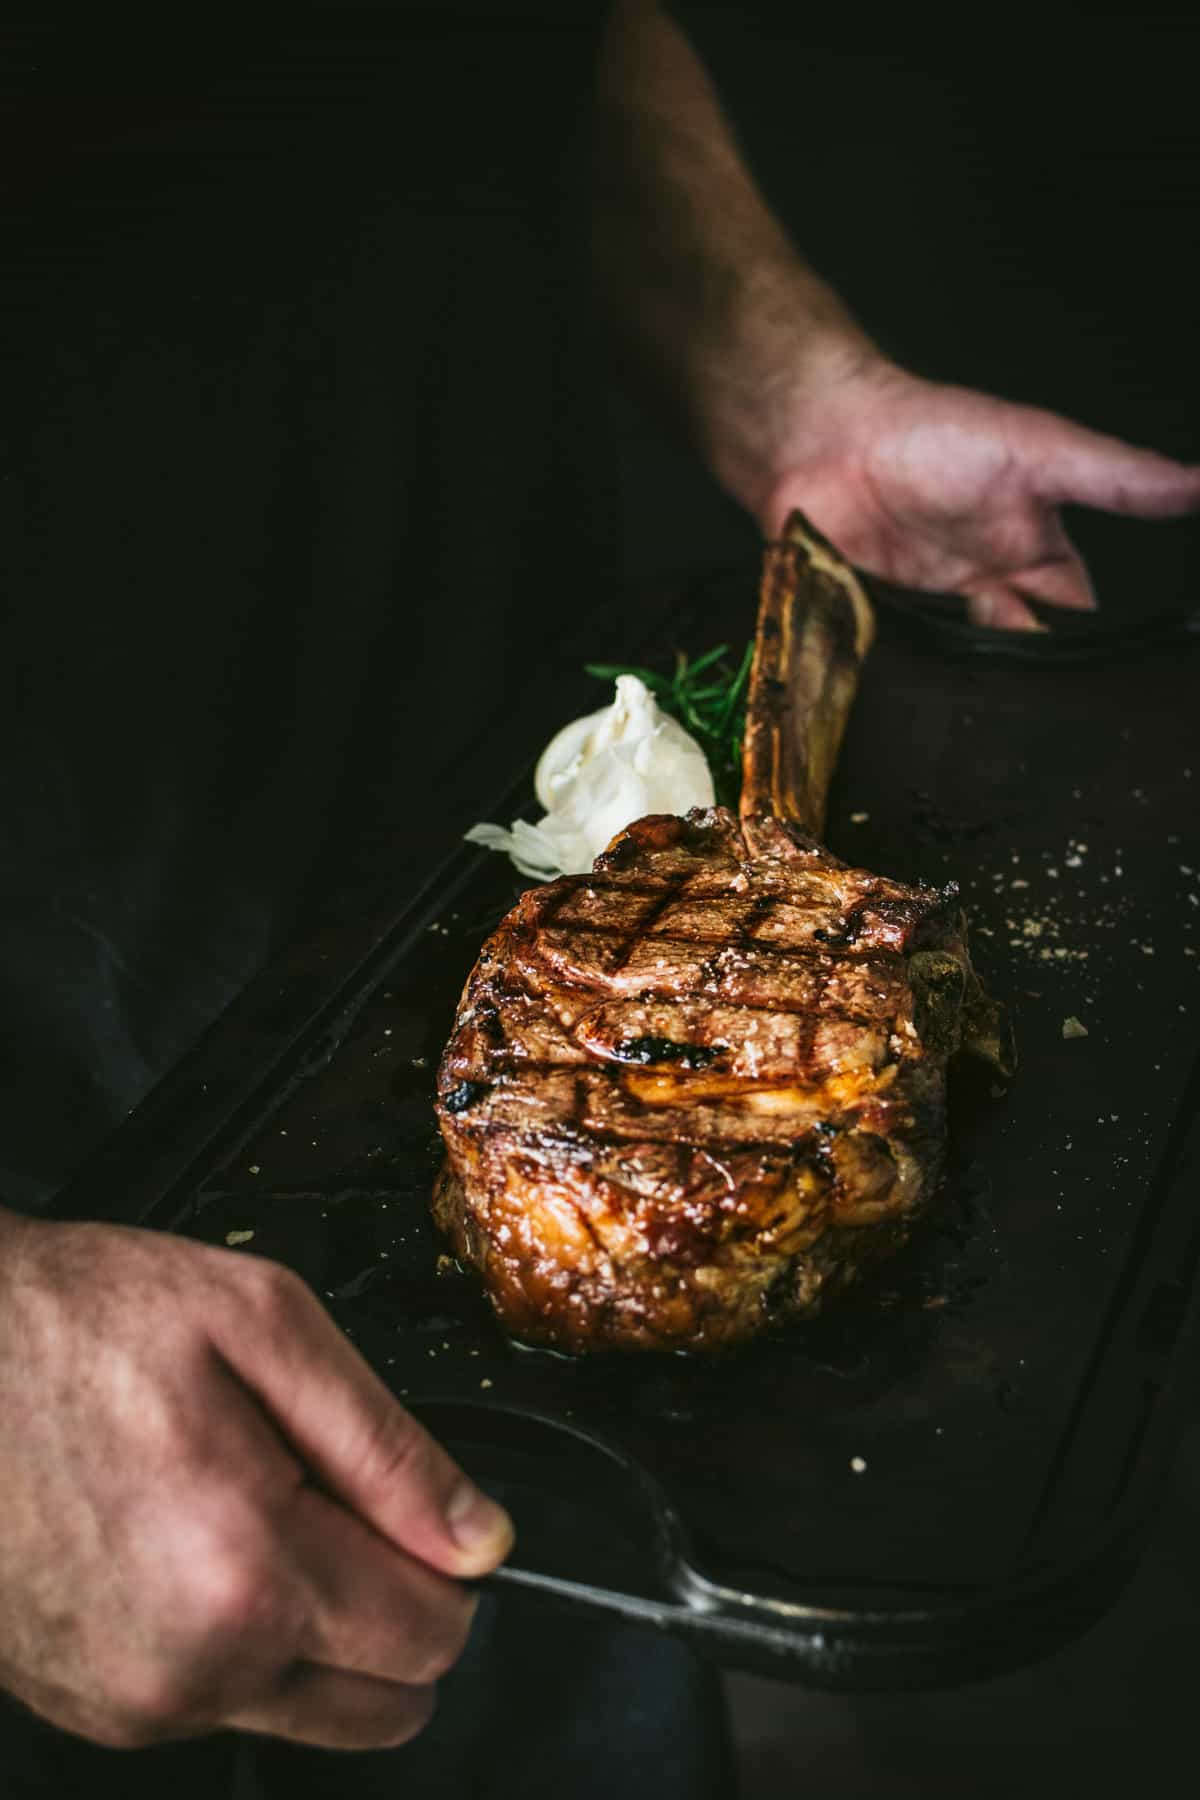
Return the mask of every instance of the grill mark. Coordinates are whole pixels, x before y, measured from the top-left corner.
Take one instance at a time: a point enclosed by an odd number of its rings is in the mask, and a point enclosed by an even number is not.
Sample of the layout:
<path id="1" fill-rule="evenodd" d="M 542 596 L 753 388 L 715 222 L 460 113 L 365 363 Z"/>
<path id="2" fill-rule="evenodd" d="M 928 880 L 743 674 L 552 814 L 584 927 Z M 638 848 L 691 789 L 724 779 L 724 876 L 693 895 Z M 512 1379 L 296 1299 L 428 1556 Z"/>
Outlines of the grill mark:
<path id="1" fill-rule="evenodd" d="M 648 934 L 654 923 L 679 896 L 682 884 L 681 879 L 675 878 L 664 883 L 659 892 L 657 902 L 643 919 L 639 919 L 630 929 L 623 948 L 612 968 L 604 972 L 610 977 L 624 970 L 635 950 Z"/>
<path id="2" fill-rule="evenodd" d="M 627 1059 L 604 1057 L 586 1050 L 587 1062 L 580 1064 L 547 1060 L 489 1058 L 488 1067 L 489 1077 L 557 1075 L 575 1068 L 577 1075 L 604 1070 L 616 1075 L 632 1070 L 636 1073 L 645 1073 L 648 1065 Z M 672 1074 L 681 1067 L 677 1060 L 663 1065 Z M 762 1085 L 769 1088 L 780 1086 L 779 1081 L 762 1080 Z M 572 1121 L 578 1120 L 577 1104 L 572 1102 Z M 736 1079 L 757 1081 L 761 1078 L 742 1077 Z"/>
<path id="3" fill-rule="evenodd" d="M 698 989 L 682 995 L 676 988 L 655 985 L 649 979 L 632 999 L 647 998 L 673 1002 L 706 998 L 744 1012 L 787 1015 L 806 1014 L 812 1010 L 812 1004 L 801 1001 L 789 1002 L 779 999 L 761 1002 L 744 999 L 721 1001 L 719 997 Z M 830 1005 L 822 1016 L 870 1026 L 877 1018 L 876 1013 L 840 1012 Z M 563 977 L 560 982 L 561 990 L 590 997 L 593 991 L 582 984 Z M 521 989 L 527 998 L 539 998 L 534 990 Z M 522 1066 L 531 1068 L 543 1066 L 530 1061 Z M 831 981 L 835 972 L 831 967 L 826 978 Z M 552 1063 L 544 1066 L 559 1068 L 565 1065 Z M 597 1062 L 609 1060 L 596 1057 Z"/>
<path id="4" fill-rule="evenodd" d="M 818 991 L 813 1006 L 798 1009 L 803 1017 L 797 1048 L 797 1060 L 801 1069 L 807 1072 L 812 1070 L 814 1059 L 815 1036 L 818 1026 L 826 1017 L 832 1015 L 833 1009 L 827 1007 L 827 996 L 833 970 L 827 966 L 821 972 Z"/>
<path id="5" fill-rule="evenodd" d="M 690 878 L 677 876 L 648 882 L 619 882 L 583 875 L 562 878 L 563 897 L 569 897 L 581 892 L 591 892 L 628 895 L 637 898 L 648 898 L 661 893 L 666 886 Z"/>
<path id="6" fill-rule="evenodd" d="M 511 1075 L 555 1075 L 574 1068 L 581 1074 L 588 1069 L 624 1070 L 643 1066 L 631 1059 L 605 1055 L 585 1046 L 579 1046 L 585 1062 L 577 1064 L 572 1061 L 506 1055 L 498 1052 L 488 1055 L 486 1065 L 490 1081 Z M 831 1019 L 853 1025 L 867 1027 L 878 1025 L 882 1031 L 885 1027 L 875 1014 L 836 1012 L 831 1008 L 812 1019 L 812 1028 L 801 1037 L 798 1047 L 799 1069 L 810 1069 L 813 1061 L 813 1043 L 817 1027 Z M 792 1007 L 738 1002 L 738 1011 L 795 1015 L 807 1015 L 815 1009 L 798 1003 Z M 780 1085 L 777 1078 L 745 1076 L 741 1078 L 771 1088 Z M 736 1045 L 687 1047 L 712 1051 L 714 1061 Z M 674 1069 L 679 1067 L 680 1058 L 663 1058 Z"/>
<path id="7" fill-rule="evenodd" d="M 511 1125 L 476 1121 L 471 1136 L 476 1139 L 502 1134 L 512 1143 L 515 1153 L 551 1146 L 566 1151 L 590 1153 L 594 1145 L 617 1149 L 632 1143 L 650 1142 L 657 1145 L 670 1144 L 719 1158 L 740 1155 L 753 1155 L 767 1160 L 782 1172 L 793 1164 L 798 1148 L 807 1153 L 810 1140 L 822 1143 L 830 1128 L 827 1121 L 799 1127 L 790 1144 L 778 1139 L 740 1138 L 717 1136 L 647 1139 L 644 1133 L 632 1128 L 629 1132 L 579 1125 L 573 1127 L 575 1136 L 557 1135 L 553 1124 L 526 1130 Z"/>
<path id="8" fill-rule="evenodd" d="M 751 1135 L 699 1126 L 695 1115 L 698 1107 L 717 1115 L 738 1114 L 736 1097 L 716 1097 L 654 1105 L 640 1102 L 627 1095 L 617 1115 L 603 1122 L 581 1116 L 578 1101 L 585 1088 L 581 1070 L 563 1103 L 539 1109 L 521 1105 L 513 1118 L 496 1118 L 486 1106 L 478 1115 L 465 1114 L 453 1122 L 457 1136 L 480 1145 L 490 1139 L 551 1152 L 572 1150 L 572 1160 L 585 1167 L 596 1146 L 624 1146 L 641 1143 L 681 1147 L 722 1156 L 752 1148 L 785 1160 L 800 1147 L 827 1145 L 832 1125 L 854 1134 L 859 1107 L 874 1096 L 870 1093 L 839 1102 L 826 1094 L 821 1119 L 804 1120 L 800 1115 L 813 1109 L 813 1099 L 820 1096 L 820 1082 L 805 1094 L 803 1080 L 789 1084 L 801 1089 L 801 1102 L 777 1136 Z M 769 1090 L 771 1084 L 764 1082 L 753 1085 Z M 536 1101 L 536 1094 L 523 1096 Z"/>
<path id="9" fill-rule="evenodd" d="M 684 891 L 697 872 L 686 874 L 678 873 L 651 880 L 636 882 L 619 882 L 583 876 L 563 877 L 563 890 L 546 901 L 547 909 L 555 915 L 565 902 L 581 894 L 613 895 L 638 899 L 656 899 L 666 894 L 676 895 Z M 722 899 L 731 896 L 718 893 L 710 896 L 694 896 L 698 898 Z"/>
<path id="10" fill-rule="evenodd" d="M 685 890 L 688 884 L 702 874 L 710 873 L 702 861 L 695 870 L 643 881 L 613 881 L 601 876 L 580 876 L 562 877 L 562 893 L 552 896 L 555 909 L 567 898 L 581 892 L 627 895 L 636 898 L 650 898 L 660 894 L 669 885 Z M 877 893 L 877 887 L 869 880 L 849 884 L 863 892 L 854 910 L 867 903 L 879 908 L 910 904 L 912 899 L 934 903 L 940 908 L 958 897 L 956 884 L 951 883 L 945 888 L 926 883 L 914 883 L 899 896 Z M 826 878 L 810 866 L 801 871 L 805 879 L 833 879 L 847 872 L 847 866 L 830 868 Z M 736 892 L 684 896 L 700 900 L 744 899 L 744 894 Z M 762 895 L 775 903 L 789 898 L 786 889 Z M 743 872 L 740 868 L 730 873 L 730 883 Z M 849 874 L 863 873 L 850 867 Z"/>
<path id="11" fill-rule="evenodd" d="M 905 959 L 905 953 L 876 946 L 869 947 L 857 954 L 842 943 L 819 944 L 814 948 L 804 945 L 783 945 L 751 937 L 754 950 L 780 957 L 842 959 L 850 963 L 858 963 L 876 959 L 891 958 L 898 961 Z M 730 934 L 723 936 L 704 936 L 697 933 L 661 932 L 654 934 L 656 944 L 680 944 L 713 949 L 736 948 L 738 938 L 747 936 L 743 929 L 731 927 Z M 619 938 L 622 934 L 612 926 L 570 921 L 557 929 L 585 936 Z M 642 928 L 635 928 L 619 963 L 610 973 L 623 969 L 641 937 L 647 935 Z M 655 917 L 659 916 L 666 906 L 656 909 Z"/>
<path id="12" fill-rule="evenodd" d="M 692 901 L 698 904 L 730 902 L 744 904 L 747 897 L 745 891 L 733 890 L 691 894 L 686 892 L 692 876 L 674 876 L 647 886 L 613 886 L 602 888 L 591 882 L 585 888 L 574 888 L 567 894 L 555 896 L 553 908 L 555 915 L 566 900 L 589 891 L 634 899 L 658 899 L 665 895 Z M 778 893 L 764 893 L 756 897 L 752 905 L 774 906 L 780 902 L 791 900 L 793 904 L 800 904 L 787 891 Z"/>
<path id="13" fill-rule="evenodd" d="M 752 903 L 750 917 L 742 929 L 742 935 L 759 947 L 757 933 L 779 904 L 781 897 L 775 893 L 766 892 L 757 895 Z"/>

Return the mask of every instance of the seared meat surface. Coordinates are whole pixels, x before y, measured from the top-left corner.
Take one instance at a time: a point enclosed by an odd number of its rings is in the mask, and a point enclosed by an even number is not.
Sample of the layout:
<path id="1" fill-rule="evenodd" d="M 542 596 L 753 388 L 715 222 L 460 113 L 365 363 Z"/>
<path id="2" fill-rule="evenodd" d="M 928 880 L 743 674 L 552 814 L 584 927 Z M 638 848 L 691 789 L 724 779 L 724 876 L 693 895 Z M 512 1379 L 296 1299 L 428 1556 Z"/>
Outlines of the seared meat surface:
<path id="1" fill-rule="evenodd" d="M 488 942 L 469 980 L 439 1074 L 438 1117 L 448 1154 L 434 1209 L 462 1261 L 479 1269 L 500 1319 L 515 1337 L 568 1350 L 706 1348 L 748 1338 L 776 1317 L 806 1312 L 865 1265 L 899 1245 L 935 1190 L 943 1155 L 946 1061 L 966 1042 L 999 1059 L 999 1020 L 971 969 L 955 890 L 906 885 L 839 863 L 794 818 L 820 808 L 867 632 L 846 634 L 850 573 L 800 520 L 768 561 L 751 708 L 742 821 L 722 808 L 641 819 L 619 836 L 588 873 L 527 892 Z M 765 687 L 778 656 L 789 668 L 783 696 Z"/>

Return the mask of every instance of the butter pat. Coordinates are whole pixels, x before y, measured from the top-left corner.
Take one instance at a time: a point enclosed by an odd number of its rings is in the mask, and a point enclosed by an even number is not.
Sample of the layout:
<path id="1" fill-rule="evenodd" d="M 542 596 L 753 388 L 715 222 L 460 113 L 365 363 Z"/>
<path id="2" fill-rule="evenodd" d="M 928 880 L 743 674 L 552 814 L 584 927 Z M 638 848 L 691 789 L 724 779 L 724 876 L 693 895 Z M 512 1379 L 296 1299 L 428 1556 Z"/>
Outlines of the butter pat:
<path id="1" fill-rule="evenodd" d="M 534 825 L 518 819 L 509 831 L 495 824 L 478 824 L 465 833 L 467 840 L 507 854 L 521 873 L 539 880 L 588 871 L 599 853 L 629 824 L 649 814 L 683 814 L 691 808 L 713 806 L 716 792 L 702 748 L 678 722 L 660 710 L 651 692 L 637 676 L 621 675 L 612 705 L 571 722 L 558 732 L 540 756 L 535 776 L 535 792 L 546 813 Z"/>

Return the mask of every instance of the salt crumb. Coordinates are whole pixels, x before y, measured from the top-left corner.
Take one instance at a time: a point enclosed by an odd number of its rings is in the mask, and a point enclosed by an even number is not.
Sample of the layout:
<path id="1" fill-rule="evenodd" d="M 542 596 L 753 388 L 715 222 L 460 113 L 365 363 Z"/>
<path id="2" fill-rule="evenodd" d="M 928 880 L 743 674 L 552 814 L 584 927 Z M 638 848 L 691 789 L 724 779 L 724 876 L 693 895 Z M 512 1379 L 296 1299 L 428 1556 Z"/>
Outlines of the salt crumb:
<path id="1" fill-rule="evenodd" d="M 849 814 L 850 822 L 854 824 L 862 824 L 868 822 L 870 817 L 869 813 L 864 811 L 860 811 Z"/>
<path id="2" fill-rule="evenodd" d="M 1027 889 L 1030 885 L 1028 881 L 1024 879 L 1014 879 L 1010 884 L 1011 889 Z"/>
<path id="3" fill-rule="evenodd" d="M 260 1165 L 249 1165 L 248 1172 L 254 1175 L 261 1173 Z"/>
<path id="4" fill-rule="evenodd" d="M 866 1460 L 860 1456 L 856 1456 L 851 1459 L 850 1466 L 854 1473 L 860 1474 L 866 1471 L 867 1467 Z"/>
<path id="5" fill-rule="evenodd" d="M 252 1240 L 256 1234 L 252 1228 L 245 1230 L 230 1230 L 225 1237 L 225 1242 L 228 1247 L 236 1247 Z"/>
<path id="6" fill-rule="evenodd" d="M 479 1385 L 481 1389 L 488 1389 L 492 1388 L 494 1384 L 492 1379 L 488 1378 L 482 1378 Z"/>
<path id="7" fill-rule="evenodd" d="M 1064 1040 L 1084 1038 L 1089 1035 L 1088 1030 L 1078 1018 L 1072 1015 L 1064 1019 L 1062 1026 L 1062 1036 Z"/>

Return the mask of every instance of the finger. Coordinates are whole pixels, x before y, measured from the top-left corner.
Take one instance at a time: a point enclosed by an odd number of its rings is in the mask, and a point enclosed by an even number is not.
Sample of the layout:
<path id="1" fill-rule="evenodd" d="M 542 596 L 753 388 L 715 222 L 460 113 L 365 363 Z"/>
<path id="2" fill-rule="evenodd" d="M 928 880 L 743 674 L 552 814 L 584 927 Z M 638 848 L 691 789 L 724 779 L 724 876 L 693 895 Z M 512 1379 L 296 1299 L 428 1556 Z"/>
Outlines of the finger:
<path id="1" fill-rule="evenodd" d="M 398 1403 L 357 1353 L 307 1287 L 283 1268 L 265 1261 L 241 1265 L 238 1281 L 230 1283 L 227 1308 L 215 1307 L 209 1326 L 216 1350 L 268 1410 L 302 1459 L 324 1484 L 396 1546 L 449 1575 L 470 1576 L 485 1574 L 501 1562 L 512 1546 L 513 1530 L 507 1514 L 468 1479 L 456 1463 Z"/>
<path id="2" fill-rule="evenodd" d="M 1086 565 L 1073 549 L 1059 558 L 1015 573 L 1010 578 L 1013 586 L 1020 594 L 1054 606 L 1072 610 L 1095 610 L 1097 606 L 1096 596 Z"/>
<path id="3" fill-rule="evenodd" d="M 431 1686 L 413 1687 L 301 1663 L 289 1667 L 270 1696 L 230 1717 L 227 1723 L 234 1729 L 263 1734 L 330 1749 L 351 1750 L 386 1749 L 408 1742 L 420 1732 L 432 1716 L 437 1695 Z"/>
<path id="4" fill-rule="evenodd" d="M 393 1547 L 353 1514 L 312 1487 L 299 1491 L 286 1523 L 289 1554 L 295 1559 L 310 1595 L 310 1611 L 298 1649 L 301 1660 L 406 1685 L 425 1686 L 444 1677 L 465 1649 L 478 1600 L 468 1589 Z"/>
<path id="5" fill-rule="evenodd" d="M 1200 509 L 1200 466 L 1184 464 L 1161 454 L 1088 429 L 1048 413 L 1037 413 L 1030 435 L 1033 453 L 1028 461 L 1040 496 L 1054 504 L 1075 503 L 1148 519 L 1182 515 Z"/>
<path id="6" fill-rule="evenodd" d="M 984 628 L 1033 632 L 1045 632 L 1047 628 L 1039 621 L 1016 591 L 1003 582 L 975 583 L 968 589 L 964 589 L 967 603 L 967 617 L 972 624 Z"/>

